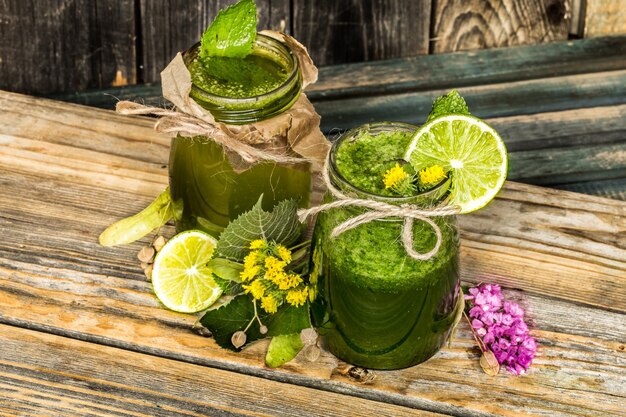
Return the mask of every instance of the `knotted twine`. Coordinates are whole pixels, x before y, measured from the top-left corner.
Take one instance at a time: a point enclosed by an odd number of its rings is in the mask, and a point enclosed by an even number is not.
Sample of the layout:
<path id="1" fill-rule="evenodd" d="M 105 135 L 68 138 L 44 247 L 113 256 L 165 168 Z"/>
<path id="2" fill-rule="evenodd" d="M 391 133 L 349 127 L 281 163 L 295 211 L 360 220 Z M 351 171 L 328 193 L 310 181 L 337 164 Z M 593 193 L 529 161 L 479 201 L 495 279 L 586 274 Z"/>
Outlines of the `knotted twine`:
<path id="1" fill-rule="evenodd" d="M 121 114 L 128 115 L 148 115 L 161 117 L 155 123 L 154 128 L 157 132 L 185 136 L 206 136 L 226 149 L 233 152 L 249 163 L 254 163 L 260 161 L 268 161 L 287 164 L 303 162 L 303 158 L 293 156 L 283 153 L 272 152 L 253 146 L 250 141 L 246 141 L 250 134 L 237 137 L 227 133 L 216 123 L 207 122 L 199 118 L 179 110 L 170 110 L 158 107 L 146 106 L 138 103 L 127 101 L 119 101 L 116 106 L 116 111 Z"/>
<path id="2" fill-rule="evenodd" d="M 406 204 L 398 206 L 382 202 L 365 199 L 352 198 L 344 194 L 332 184 L 329 173 L 330 163 L 330 153 L 326 158 L 322 174 L 322 178 L 327 189 L 335 199 L 333 202 L 298 211 L 299 218 L 302 223 L 310 216 L 336 208 L 351 207 L 360 207 L 370 209 L 364 213 L 351 218 L 337 225 L 331 232 L 330 239 L 335 238 L 347 231 L 367 223 L 377 220 L 394 217 L 404 218 L 401 233 L 401 239 L 406 252 L 410 257 L 416 260 L 428 260 L 436 256 L 441 247 L 443 239 L 441 229 L 431 218 L 433 217 L 454 215 L 459 213 L 459 207 L 447 205 L 428 209 L 422 209 L 414 205 Z M 413 249 L 413 226 L 416 219 L 428 224 L 436 234 L 436 243 L 432 250 L 426 253 L 419 253 Z"/>

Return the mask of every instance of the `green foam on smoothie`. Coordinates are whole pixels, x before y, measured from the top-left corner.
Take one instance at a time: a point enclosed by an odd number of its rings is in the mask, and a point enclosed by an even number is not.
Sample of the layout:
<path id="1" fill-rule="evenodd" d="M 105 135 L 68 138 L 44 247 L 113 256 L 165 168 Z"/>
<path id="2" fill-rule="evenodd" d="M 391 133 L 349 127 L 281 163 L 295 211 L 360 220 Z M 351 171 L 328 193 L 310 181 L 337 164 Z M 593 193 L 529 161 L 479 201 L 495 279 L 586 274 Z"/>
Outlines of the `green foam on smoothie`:
<path id="1" fill-rule="evenodd" d="M 340 144 L 336 154 L 336 167 L 345 180 L 354 186 L 366 192 L 383 196 L 395 196 L 393 192 L 385 187 L 382 179 L 385 171 L 395 164 L 395 162 L 401 160 L 414 134 L 410 131 L 394 131 L 392 132 L 382 132 L 374 134 L 363 132 L 354 139 L 344 141 Z"/>
<path id="2" fill-rule="evenodd" d="M 285 68 L 271 58 L 254 54 L 241 58 L 213 57 L 194 60 L 188 67 L 194 84 L 203 90 L 220 97 L 239 98 L 253 97 L 268 93 L 280 87 L 286 80 L 289 74 Z"/>

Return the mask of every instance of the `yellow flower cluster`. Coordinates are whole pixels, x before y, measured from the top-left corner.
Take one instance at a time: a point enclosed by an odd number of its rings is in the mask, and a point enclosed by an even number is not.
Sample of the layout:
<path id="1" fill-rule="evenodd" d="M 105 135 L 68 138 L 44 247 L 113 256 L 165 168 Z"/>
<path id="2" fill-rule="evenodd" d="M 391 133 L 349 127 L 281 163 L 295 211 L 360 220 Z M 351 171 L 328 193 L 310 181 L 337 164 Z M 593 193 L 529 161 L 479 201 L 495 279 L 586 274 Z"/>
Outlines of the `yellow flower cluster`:
<path id="1" fill-rule="evenodd" d="M 286 301 L 291 305 L 297 307 L 301 306 L 305 304 L 307 300 L 309 295 L 309 291 L 308 287 L 304 287 L 301 289 L 289 290 L 286 297 Z"/>
<path id="2" fill-rule="evenodd" d="M 384 184 L 386 189 L 397 187 L 400 183 L 409 177 L 409 175 L 397 162 L 396 165 L 385 172 L 383 179 Z"/>
<path id="3" fill-rule="evenodd" d="M 438 165 L 434 165 L 420 170 L 418 174 L 421 184 L 428 186 L 429 185 L 436 185 L 445 178 L 446 178 L 446 174 L 442 166 Z"/>
<path id="4" fill-rule="evenodd" d="M 267 313 L 271 314 L 276 313 L 278 307 L 278 303 L 275 297 L 271 295 L 270 295 L 263 297 L 261 300 L 261 308 L 263 308 Z"/>
<path id="5" fill-rule="evenodd" d="M 250 252 L 244 259 L 243 270 L 240 274 L 243 290 L 255 300 L 260 300 L 262 309 L 268 313 L 272 314 L 276 312 L 279 306 L 285 302 L 293 306 L 299 307 L 305 304 L 310 295 L 309 289 L 305 284 L 303 278 L 299 275 L 286 269 L 292 260 L 292 252 L 284 246 L 263 240 L 255 240 L 250 243 Z"/>

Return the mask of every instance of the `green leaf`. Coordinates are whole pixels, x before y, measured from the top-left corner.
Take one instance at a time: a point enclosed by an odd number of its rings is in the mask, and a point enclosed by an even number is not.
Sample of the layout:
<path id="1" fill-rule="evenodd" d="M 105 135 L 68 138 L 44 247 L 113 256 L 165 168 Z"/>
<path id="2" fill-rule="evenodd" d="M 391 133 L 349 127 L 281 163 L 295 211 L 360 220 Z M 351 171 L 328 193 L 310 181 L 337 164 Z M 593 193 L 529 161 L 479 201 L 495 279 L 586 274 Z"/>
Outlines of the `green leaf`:
<path id="1" fill-rule="evenodd" d="M 216 275 L 213 275 L 213 279 L 217 285 L 221 288 L 223 295 L 232 296 L 241 294 L 244 292 L 241 283 L 236 282 L 231 280 L 224 279 Z"/>
<path id="2" fill-rule="evenodd" d="M 231 338 L 234 332 L 245 329 L 254 316 L 254 309 L 252 301 L 247 295 L 239 295 L 223 306 L 213 310 L 208 310 L 200 320 L 201 324 L 210 330 L 217 344 L 224 348 L 237 351 L 231 342 Z M 247 343 L 266 337 L 259 332 L 259 323 L 255 320 L 247 331 Z M 267 316 L 263 311 L 259 309 L 259 316 L 264 323 Z"/>
<path id="3" fill-rule="evenodd" d="M 265 361 L 268 366 L 272 368 L 278 367 L 290 361 L 299 353 L 303 346 L 299 333 L 295 333 L 295 334 L 281 335 L 273 337 L 268 348 Z"/>
<path id="4" fill-rule="evenodd" d="M 254 316 L 254 308 L 252 300 L 248 295 L 238 295 L 229 302 L 216 309 L 208 310 L 199 321 L 203 326 L 210 330 L 219 346 L 232 350 L 238 350 L 231 344 L 231 337 L 237 331 L 244 330 Z M 311 327 L 308 304 L 297 308 L 284 303 L 275 314 L 271 315 L 259 308 L 257 310 L 260 319 L 268 328 L 268 332 L 265 336 L 260 333 L 258 321 L 256 319 L 247 331 L 247 343 L 266 337 L 278 336 L 287 334 L 298 333 L 303 329 Z"/>
<path id="5" fill-rule="evenodd" d="M 254 0 L 241 0 L 238 3 L 220 11 L 213 22 L 202 35 L 201 44 L 200 57 L 205 58 L 211 56 L 235 57 L 242 58 L 250 54 L 256 38 L 257 12 Z"/>
<path id="6" fill-rule="evenodd" d="M 213 258 L 207 265 L 213 272 L 216 275 L 225 280 L 237 282 L 241 282 L 240 274 L 243 270 L 243 265 L 239 263 L 231 261 L 227 259 L 221 258 Z"/>
<path id="7" fill-rule="evenodd" d="M 453 89 L 448 94 L 438 97 L 433 103 L 432 109 L 427 119 L 427 122 L 438 117 L 450 114 L 459 114 L 470 115 L 468 107 L 463 97 L 459 94 L 457 90 Z"/>
<path id="8" fill-rule="evenodd" d="M 249 242 L 258 239 L 264 239 L 268 241 L 275 241 L 289 247 L 295 241 L 301 233 L 301 225 L 297 216 L 297 203 L 293 200 L 285 200 L 276 205 L 271 213 L 263 211 L 261 204 L 263 196 L 261 196 L 253 208 L 230 223 L 221 234 L 216 250 L 219 257 L 241 262 L 249 251 Z"/>
<path id="9" fill-rule="evenodd" d="M 273 336 L 284 335 L 294 333 L 298 333 L 303 329 L 312 327 L 310 319 L 309 308 L 309 304 L 299 307 L 295 307 L 288 304 L 283 304 L 276 313 L 268 317 L 267 325 L 269 330 L 267 336 Z"/>
<path id="10" fill-rule="evenodd" d="M 147 207 L 137 214 L 121 220 L 109 226 L 99 237 L 100 244 L 104 246 L 112 246 L 126 244 L 133 242 L 143 237 L 158 228 L 166 224 L 174 215 L 174 206 L 172 203 L 168 187 Z"/>

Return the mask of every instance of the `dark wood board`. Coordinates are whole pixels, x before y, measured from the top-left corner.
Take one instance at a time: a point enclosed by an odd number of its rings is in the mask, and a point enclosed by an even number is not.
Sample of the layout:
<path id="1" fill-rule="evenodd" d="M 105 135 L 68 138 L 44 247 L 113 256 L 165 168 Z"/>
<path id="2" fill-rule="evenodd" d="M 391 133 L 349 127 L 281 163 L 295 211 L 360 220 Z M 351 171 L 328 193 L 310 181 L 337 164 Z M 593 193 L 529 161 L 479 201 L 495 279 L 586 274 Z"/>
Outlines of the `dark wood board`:
<path id="1" fill-rule="evenodd" d="M 539 43 L 567 39 L 571 20 L 571 0 L 436 0 L 433 12 L 432 44 L 431 51 L 437 53 Z"/>
<path id="2" fill-rule="evenodd" d="M 90 88 L 105 88 L 117 85 L 132 84 L 136 83 L 135 12 L 133 0 L 70 0 L 63 2 L 52 0 L 7 0 L 2 2 L 0 14 L 0 88 L 32 93 L 68 92 Z"/>
<path id="3" fill-rule="evenodd" d="M 481 118 L 485 118 L 532 114 L 580 108 L 617 105 L 626 103 L 626 70 L 549 78 L 457 88 L 461 95 L 465 97 L 472 113 Z M 385 120 L 422 124 L 432 107 L 432 103 L 435 98 L 448 92 L 448 88 L 421 92 L 364 97 L 352 97 L 314 102 L 316 110 L 322 117 L 322 130 L 326 132 L 340 131 L 369 122 Z"/>
<path id="4" fill-rule="evenodd" d="M 292 0 L 293 20 L 292 27 L 294 36 L 302 43 L 307 46 L 312 57 L 317 65 L 324 65 L 421 55 L 428 54 L 428 38 L 430 23 L 431 0 L 360 0 L 338 1 Z"/>

